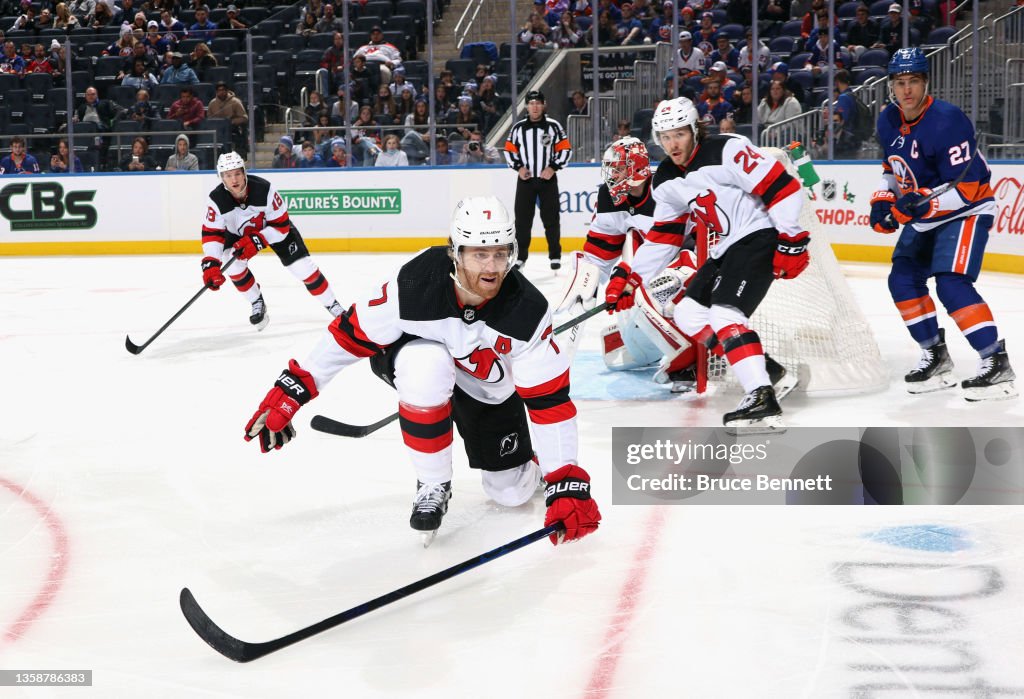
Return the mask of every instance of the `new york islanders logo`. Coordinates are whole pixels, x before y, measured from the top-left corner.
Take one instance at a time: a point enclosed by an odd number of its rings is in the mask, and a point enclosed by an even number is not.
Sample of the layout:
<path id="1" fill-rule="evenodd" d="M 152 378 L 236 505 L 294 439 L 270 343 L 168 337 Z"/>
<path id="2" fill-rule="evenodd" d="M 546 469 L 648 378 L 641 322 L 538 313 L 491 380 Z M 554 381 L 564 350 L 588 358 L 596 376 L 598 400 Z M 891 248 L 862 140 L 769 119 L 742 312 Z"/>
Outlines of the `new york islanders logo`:
<path id="1" fill-rule="evenodd" d="M 889 163 L 901 193 L 905 194 L 911 191 L 918 189 L 916 178 L 913 171 L 905 160 L 900 156 L 895 155 L 889 157 Z"/>

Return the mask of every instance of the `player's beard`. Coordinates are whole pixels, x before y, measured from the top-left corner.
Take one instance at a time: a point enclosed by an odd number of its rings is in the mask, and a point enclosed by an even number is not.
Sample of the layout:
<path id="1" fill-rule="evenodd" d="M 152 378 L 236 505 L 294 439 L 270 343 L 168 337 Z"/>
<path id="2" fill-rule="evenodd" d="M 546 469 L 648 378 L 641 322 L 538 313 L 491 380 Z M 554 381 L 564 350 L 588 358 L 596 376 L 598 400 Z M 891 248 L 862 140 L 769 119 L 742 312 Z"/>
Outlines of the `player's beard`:
<path id="1" fill-rule="evenodd" d="M 493 299 L 499 292 L 507 271 L 484 271 L 472 272 L 463 265 L 459 265 L 457 272 L 462 289 L 471 295 L 487 301 Z"/>

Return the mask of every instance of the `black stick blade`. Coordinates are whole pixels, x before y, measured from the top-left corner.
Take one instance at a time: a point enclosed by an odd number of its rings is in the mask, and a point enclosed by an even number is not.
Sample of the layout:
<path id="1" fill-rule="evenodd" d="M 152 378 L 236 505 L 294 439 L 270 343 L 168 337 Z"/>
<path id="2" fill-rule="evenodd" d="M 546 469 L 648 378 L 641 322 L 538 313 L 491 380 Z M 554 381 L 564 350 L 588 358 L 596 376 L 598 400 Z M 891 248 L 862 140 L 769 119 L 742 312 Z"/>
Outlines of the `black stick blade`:
<path id="1" fill-rule="evenodd" d="M 134 355 L 137 355 L 144 349 L 144 345 L 142 346 L 137 345 L 131 341 L 129 336 L 126 335 L 125 341 L 125 345 L 128 352 Z"/>
<path id="2" fill-rule="evenodd" d="M 364 426 L 352 425 L 334 420 L 318 414 L 312 418 L 310 425 L 313 430 L 337 436 L 356 438 L 362 438 L 380 429 L 398 418 L 397 412 L 373 424 Z"/>
<path id="3" fill-rule="evenodd" d="M 195 632 L 209 645 L 219 653 L 232 660 L 242 663 L 257 659 L 271 651 L 260 648 L 266 644 L 253 644 L 242 641 L 228 634 L 215 624 L 202 609 L 188 588 L 183 588 L 180 594 L 179 601 L 181 609 L 186 619 Z"/>

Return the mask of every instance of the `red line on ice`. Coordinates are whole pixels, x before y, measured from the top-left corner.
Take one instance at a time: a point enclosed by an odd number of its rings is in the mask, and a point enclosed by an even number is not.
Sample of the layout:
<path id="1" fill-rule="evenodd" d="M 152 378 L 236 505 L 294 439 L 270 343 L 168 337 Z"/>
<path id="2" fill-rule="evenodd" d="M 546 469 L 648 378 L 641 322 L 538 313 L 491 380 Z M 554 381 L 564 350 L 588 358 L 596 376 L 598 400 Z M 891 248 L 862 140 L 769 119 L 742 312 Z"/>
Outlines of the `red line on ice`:
<path id="1" fill-rule="evenodd" d="M 69 547 L 66 531 L 61 521 L 48 505 L 24 488 L 0 476 L 0 484 L 34 509 L 47 528 L 53 540 L 53 550 L 50 566 L 45 581 L 34 598 L 16 620 L 4 631 L 3 638 L 13 642 L 22 637 L 28 628 L 52 603 L 66 575 L 69 557 Z"/>
<path id="2" fill-rule="evenodd" d="M 644 525 L 642 542 L 636 551 L 628 575 L 618 596 L 619 601 L 615 612 L 610 622 L 602 644 L 603 651 L 597 661 L 584 694 L 587 699 L 605 698 L 612 688 L 616 670 L 643 592 L 652 559 L 659 542 L 665 520 L 665 506 L 654 506 Z"/>

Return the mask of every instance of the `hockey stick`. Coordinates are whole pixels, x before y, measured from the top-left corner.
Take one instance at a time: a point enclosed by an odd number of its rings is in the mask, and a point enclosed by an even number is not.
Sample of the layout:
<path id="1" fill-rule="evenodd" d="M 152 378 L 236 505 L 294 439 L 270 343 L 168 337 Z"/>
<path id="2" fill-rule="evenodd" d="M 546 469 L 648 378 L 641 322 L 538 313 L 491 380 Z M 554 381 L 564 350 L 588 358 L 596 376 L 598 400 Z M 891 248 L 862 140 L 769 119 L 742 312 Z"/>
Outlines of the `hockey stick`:
<path id="1" fill-rule="evenodd" d="M 937 186 L 934 190 L 914 204 L 915 209 L 920 207 L 928 203 L 952 189 L 958 186 L 963 180 L 979 151 L 976 147 L 974 154 L 963 169 L 956 179 L 951 182 Z M 894 228 L 899 227 L 892 213 L 888 214 L 885 222 L 887 226 Z"/>
<path id="2" fill-rule="evenodd" d="M 215 650 L 228 658 L 238 662 L 249 662 L 354 619 L 470 570 L 554 534 L 564 532 L 564 524 L 560 521 L 398 589 L 287 635 L 270 641 L 253 643 L 243 641 L 228 634 L 215 624 L 199 605 L 188 587 L 181 590 L 179 601 L 181 609 L 187 621 L 199 636 Z"/>
<path id="3" fill-rule="evenodd" d="M 181 308 L 153 335 L 142 345 L 137 345 L 131 341 L 130 337 L 126 335 L 125 345 L 127 350 L 134 355 L 138 355 L 147 347 L 159 336 L 201 296 L 210 287 L 204 286 Z M 227 270 L 241 255 L 242 250 L 240 248 L 222 268 L 222 272 Z"/>
<path id="4" fill-rule="evenodd" d="M 400 415 L 396 412 L 377 422 L 366 426 L 353 425 L 337 421 L 322 415 L 315 415 L 310 422 L 311 429 L 332 435 L 354 438 L 362 438 L 382 428 L 398 419 Z M 609 308 L 613 304 L 605 303 L 593 308 L 559 326 L 553 330 L 553 334 L 559 334 L 575 326 L 593 316 Z"/>

